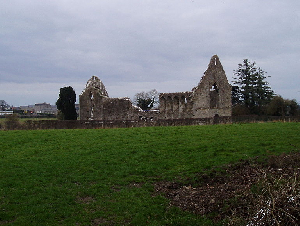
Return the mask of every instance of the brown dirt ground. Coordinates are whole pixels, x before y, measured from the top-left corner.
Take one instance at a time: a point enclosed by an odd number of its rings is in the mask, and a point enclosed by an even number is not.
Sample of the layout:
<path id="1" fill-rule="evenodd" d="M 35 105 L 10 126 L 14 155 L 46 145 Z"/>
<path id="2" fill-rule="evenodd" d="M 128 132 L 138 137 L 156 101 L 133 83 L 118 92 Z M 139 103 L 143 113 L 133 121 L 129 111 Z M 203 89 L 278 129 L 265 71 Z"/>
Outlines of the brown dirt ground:
<path id="1" fill-rule="evenodd" d="M 257 185 L 265 178 L 290 178 L 294 175 L 300 175 L 300 152 L 290 154 L 283 154 L 279 156 L 271 156 L 263 161 L 257 159 L 247 160 L 242 160 L 235 164 L 226 166 L 219 169 L 200 173 L 192 180 L 184 182 L 160 182 L 155 185 L 155 190 L 158 194 L 162 194 L 170 200 L 170 205 L 175 206 L 187 211 L 202 215 L 210 216 L 213 220 L 217 221 L 235 217 L 242 219 L 249 219 L 249 215 L 254 215 L 257 210 L 257 206 L 258 200 L 260 191 L 255 191 L 255 189 L 263 189 Z"/>

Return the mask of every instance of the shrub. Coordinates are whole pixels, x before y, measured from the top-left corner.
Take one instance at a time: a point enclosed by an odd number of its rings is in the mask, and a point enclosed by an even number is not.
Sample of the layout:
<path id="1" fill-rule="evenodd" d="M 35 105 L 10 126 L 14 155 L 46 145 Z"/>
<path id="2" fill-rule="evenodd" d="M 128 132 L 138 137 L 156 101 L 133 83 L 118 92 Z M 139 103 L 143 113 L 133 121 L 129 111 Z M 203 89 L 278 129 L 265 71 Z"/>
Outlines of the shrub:
<path id="1" fill-rule="evenodd" d="M 279 178 L 271 175 L 265 172 L 264 176 L 259 183 L 259 186 L 261 189 L 256 198 L 256 205 L 254 205 L 255 213 L 251 217 L 247 225 L 286 225 L 300 225 L 300 195 L 299 181 L 300 177 L 299 173 L 295 172 L 292 176 L 282 175 Z"/>
<path id="2" fill-rule="evenodd" d="M 12 129 L 16 129 L 20 126 L 20 122 L 19 115 L 17 114 L 10 114 L 12 115 L 7 115 L 5 119 L 5 129 L 12 130 Z"/>

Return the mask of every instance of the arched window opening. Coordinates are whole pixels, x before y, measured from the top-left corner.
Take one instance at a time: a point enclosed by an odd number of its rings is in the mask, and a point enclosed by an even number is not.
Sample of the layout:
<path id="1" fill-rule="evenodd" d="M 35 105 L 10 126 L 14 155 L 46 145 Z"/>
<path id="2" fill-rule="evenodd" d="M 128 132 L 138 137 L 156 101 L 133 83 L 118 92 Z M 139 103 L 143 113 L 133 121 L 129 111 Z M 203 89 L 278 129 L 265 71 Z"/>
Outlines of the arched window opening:
<path id="1" fill-rule="evenodd" d="M 210 108 L 218 108 L 219 104 L 219 91 L 218 87 L 216 83 L 215 83 L 211 86 L 209 94 L 210 96 Z"/>
<path id="2" fill-rule="evenodd" d="M 213 92 L 211 91 L 216 91 L 218 94 L 219 90 L 218 87 L 216 83 L 215 83 L 211 86 L 210 91 Z"/>

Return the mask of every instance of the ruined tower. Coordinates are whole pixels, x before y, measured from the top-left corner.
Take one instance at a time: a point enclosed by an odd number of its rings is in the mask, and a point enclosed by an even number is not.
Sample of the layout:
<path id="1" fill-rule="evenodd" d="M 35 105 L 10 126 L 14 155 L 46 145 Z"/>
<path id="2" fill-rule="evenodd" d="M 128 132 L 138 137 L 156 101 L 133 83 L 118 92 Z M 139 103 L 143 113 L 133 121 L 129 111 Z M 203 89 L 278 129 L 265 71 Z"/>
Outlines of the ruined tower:
<path id="1" fill-rule="evenodd" d="M 83 120 L 88 120 L 99 119 L 99 115 L 103 115 L 103 108 L 101 107 L 103 104 L 103 100 L 107 98 L 108 98 L 108 94 L 104 85 L 101 80 L 97 77 L 96 76 L 92 76 L 87 82 L 85 90 L 82 93 L 79 97 L 80 107 L 80 119 Z"/>
<path id="2" fill-rule="evenodd" d="M 105 87 L 101 80 L 97 76 L 92 76 L 88 81 L 85 88 L 82 93 L 79 97 L 80 111 L 80 120 L 138 120 L 143 112 L 140 108 L 133 106 L 133 105 L 129 98 L 111 98 L 109 97 Z"/>

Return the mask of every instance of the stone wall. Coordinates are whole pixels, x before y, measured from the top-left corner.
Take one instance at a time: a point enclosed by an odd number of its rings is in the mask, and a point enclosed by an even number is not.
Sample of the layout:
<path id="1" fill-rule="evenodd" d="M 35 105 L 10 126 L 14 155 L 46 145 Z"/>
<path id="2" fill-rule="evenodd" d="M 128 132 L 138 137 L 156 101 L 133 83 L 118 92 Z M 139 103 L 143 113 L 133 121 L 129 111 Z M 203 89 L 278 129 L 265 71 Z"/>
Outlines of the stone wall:
<path id="1" fill-rule="evenodd" d="M 80 104 L 80 120 L 138 120 L 142 118 L 151 118 L 152 120 L 165 119 L 186 119 L 191 118 L 195 119 L 204 118 L 227 117 L 231 117 L 231 86 L 228 81 L 222 66 L 217 55 L 214 55 L 211 59 L 207 69 L 198 85 L 190 91 L 186 92 L 170 93 L 161 93 L 159 97 L 160 106 L 159 107 L 159 113 L 146 113 L 141 109 L 133 105 L 129 98 L 110 98 L 102 81 L 95 76 L 88 80 L 86 87 L 79 98 Z"/>
<path id="2" fill-rule="evenodd" d="M 220 117 L 216 120 L 215 118 L 193 119 L 163 119 L 151 120 L 150 118 L 146 118 L 138 120 L 79 120 L 75 121 L 45 120 L 30 120 L 23 122 L 19 122 L 5 123 L 2 127 L 0 124 L 0 129 L 5 130 L 35 130 L 58 129 L 96 129 L 119 128 L 141 127 L 162 126 L 174 126 L 197 125 L 205 125 L 223 123 L 231 123 L 231 117 Z"/>
<path id="3" fill-rule="evenodd" d="M 164 93 L 160 94 L 159 99 L 160 105 L 159 110 L 160 114 L 160 118 L 171 119 L 188 118 L 192 118 L 192 109 L 193 105 L 192 98 L 192 92 L 179 92 L 177 93 Z"/>
<path id="4" fill-rule="evenodd" d="M 212 118 L 216 116 L 226 117 L 231 116 L 231 85 L 229 84 L 224 70 L 217 55 L 214 55 L 211 59 L 207 69 L 204 74 L 199 83 L 191 92 L 171 93 L 164 93 L 160 94 L 160 109 L 161 117 L 166 119 L 170 118 L 174 119 L 179 118 Z"/>
<path id="5" fill-rule="evenodd" d="M 178 126 L 201 125 L 223 124 L 238 123 L 245 123 L 268 122 L 274 121 L 289 122 L 300 122 L 300 116 L 289 117 L 271 116 L 240 116 L 238 117 L 221 117 L 207 118 L 197 119 L 193 118 L 179 119 L 159 119 L 155 121 L 150 119 L 132 120 L 109 120 L 105 121 L 97 120 L 84 120 L 70 121 L 48 120 L 30 120 L 23 122 L 6 122 L 0 123 L 0 130 L 29 130 L 62 129 L 97 129 L 120 128 L 142 127 L 159 126 Z"/>
<path id="6" fill-rule="evenodd" d="M 134 106 L 129 98 L 110 98 L 101 80 L 95 76 L 91 76 L 93 77 L 88 81 L 85 89 L 79 97 L 80 105 L 80 120 L 138 120 L 142 118 L 148 118 L 153 120 L 157 120 L 158 116 L 158 112 L 148 111 L 146 112 L 138 107 Z"/>

